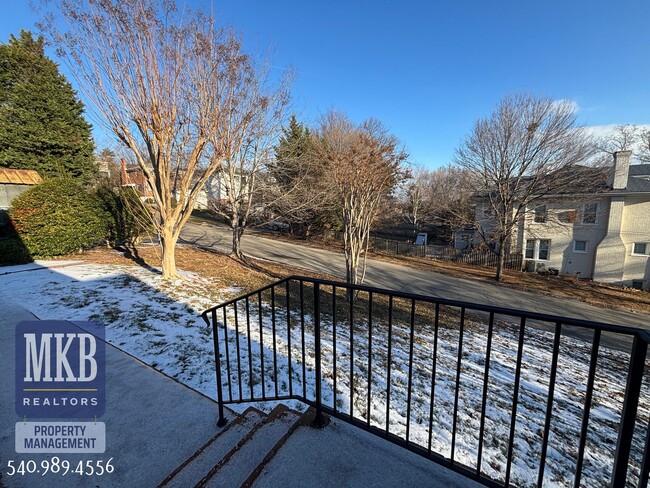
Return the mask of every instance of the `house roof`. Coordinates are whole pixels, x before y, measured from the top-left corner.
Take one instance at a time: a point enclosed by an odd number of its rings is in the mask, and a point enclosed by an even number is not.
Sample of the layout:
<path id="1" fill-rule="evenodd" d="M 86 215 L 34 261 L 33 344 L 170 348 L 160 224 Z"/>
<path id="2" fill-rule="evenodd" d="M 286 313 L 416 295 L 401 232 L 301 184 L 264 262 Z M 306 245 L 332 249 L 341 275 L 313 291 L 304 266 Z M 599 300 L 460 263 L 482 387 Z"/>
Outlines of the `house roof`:
<path id="1" fill-rule="evenodd" d="M 631 192 L 650 192 L 650 164 L 637 164 L 629 166 L 629 173 L 626 191 Z"/>
<path id="2" fill-rule="evenodd" d="M 0 184 L 11 184 L 34 185 L 42 182 L 42 179 L 38 173 L 34 170 L 0 168 Z"/>

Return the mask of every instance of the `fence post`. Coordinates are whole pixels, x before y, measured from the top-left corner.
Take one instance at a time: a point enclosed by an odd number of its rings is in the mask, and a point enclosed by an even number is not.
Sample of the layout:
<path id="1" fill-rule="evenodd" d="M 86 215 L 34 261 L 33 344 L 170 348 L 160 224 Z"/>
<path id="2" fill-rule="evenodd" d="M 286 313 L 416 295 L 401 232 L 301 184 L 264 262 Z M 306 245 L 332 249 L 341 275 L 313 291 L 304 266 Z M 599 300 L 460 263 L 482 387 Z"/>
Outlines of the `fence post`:
<path id="1" fill-rule="evenodd" d="M 635 426 L 641 387 L 647 351 L 647 344 L 644 339 L 636 335 L 633 342 L 623 407 L 614 463 L 611 486 L 618 487 L 625 487 L 632 440 Z"/>
<path id="2" fill-rule="evenodd" d="M 222 427 L 226 425 L 227 421 L 224 416 L 223 395 L 222 390 L 221 369 L 220 358 L 217 323 L 216 313 L 216 309 L 213 309 L 211 317 L 212 321 L 213 337 L 215 356 L 216 374 L 217 392 L 218 414 L 217 426 Z M 209 323 L 207 319 L 204 314 L 204 320 Z"/>
<path id="3" fill-rule="evenodd" d="M 314 284 L 314 324 L 315 346 L 315 358 L 316 362 L 315 367 L 315 388 L 316 416 L 312 424 L 313 427 L 321 428 L 325 426 L 325 422 L 322 410 L 322 397 L 321 384 L 322 380 L 321 353 L 321 342 L 320 319 L 320 284 L 316 281 Z"/>

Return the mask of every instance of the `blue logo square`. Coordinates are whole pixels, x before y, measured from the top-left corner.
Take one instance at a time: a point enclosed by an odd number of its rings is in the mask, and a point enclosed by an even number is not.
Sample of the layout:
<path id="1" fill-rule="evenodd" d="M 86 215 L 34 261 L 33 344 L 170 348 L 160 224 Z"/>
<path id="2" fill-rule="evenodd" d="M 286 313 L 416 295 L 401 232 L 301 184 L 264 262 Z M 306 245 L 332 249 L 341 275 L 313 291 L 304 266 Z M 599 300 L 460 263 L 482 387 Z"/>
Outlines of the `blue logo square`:
<path id="1" fill-rule="evenodd" d="M 25 321 L 17 324 L 15 340 L 16 354 L 16 412 L 20 417 L 35 418 L 94 418 L 103 415 L 105 408 L 105 354 L 104 327 L 94 322 L 44 321 Z"/>

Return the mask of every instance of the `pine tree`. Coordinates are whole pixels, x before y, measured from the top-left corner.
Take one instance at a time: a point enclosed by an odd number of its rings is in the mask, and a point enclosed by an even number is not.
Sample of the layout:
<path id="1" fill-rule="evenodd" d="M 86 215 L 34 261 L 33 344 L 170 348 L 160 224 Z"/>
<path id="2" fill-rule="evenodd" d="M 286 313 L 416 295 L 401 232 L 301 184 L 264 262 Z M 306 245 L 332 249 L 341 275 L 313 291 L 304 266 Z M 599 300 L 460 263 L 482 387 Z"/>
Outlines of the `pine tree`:
<path id="1" fill-rule="evenodd" d="M 297 121 L 296 116 L 292 114 L 288 127 L 283 128 L 283 133 L 279 140 L 275 150 L 275 157 L 276 161 L 270 165 L 271 172 L 276 180 L 283 186 L 290 186 L 295 184 L 295 179 L 299 177 L 309 163 L 308 161 L 310 149 L 310 134 L 309 129 Z"/>
<path id="2" fill-rule="evenodd" d="M 93 157 L 94 145 L 91 133 L 91 125 L 83 118 L 84 108 L 70 84 L 59 71 L 57 64 L 45 55 L 43 37 L 35 39 L 31 32 L 22 30 L 18 38 L 11 36 L 7 44 L 0 44 L 0 167 L 37 170 L 43 176 L 71 176 L 86 184 L 97 176 Z"/>
<path id="3" fill-rule="evenodd" d="M 294 235 L 307 237 L 325 227 L 336 225 L 336 217 L 333 211 L 330 193 L 326 190 L 329 183 L 324 177 L 322 161 L 314 156 L 314 140 L 309 128 L 297 121 L 293 115 L 287 127 L 283 129 L 283 133 L 275 149 L 275 161 L 269 163 L 269 172 L 281 197 L 274 201 L 268 208 L 272 212 L 290 221 L 291 231 Z"/>

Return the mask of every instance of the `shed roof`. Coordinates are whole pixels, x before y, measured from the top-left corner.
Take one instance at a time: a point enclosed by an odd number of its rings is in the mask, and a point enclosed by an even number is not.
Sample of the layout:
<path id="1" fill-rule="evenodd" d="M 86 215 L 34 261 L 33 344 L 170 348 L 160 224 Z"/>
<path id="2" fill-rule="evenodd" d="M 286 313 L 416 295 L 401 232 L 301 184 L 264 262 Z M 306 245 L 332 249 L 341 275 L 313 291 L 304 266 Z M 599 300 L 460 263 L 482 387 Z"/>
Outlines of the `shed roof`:
<path id="1" fill-rule="evenodd" d="M 0 168 L 0 184 L 10 184 L 33 185 L 40 183 L 42 179 L 38 173 L 34 170 Z"/>

